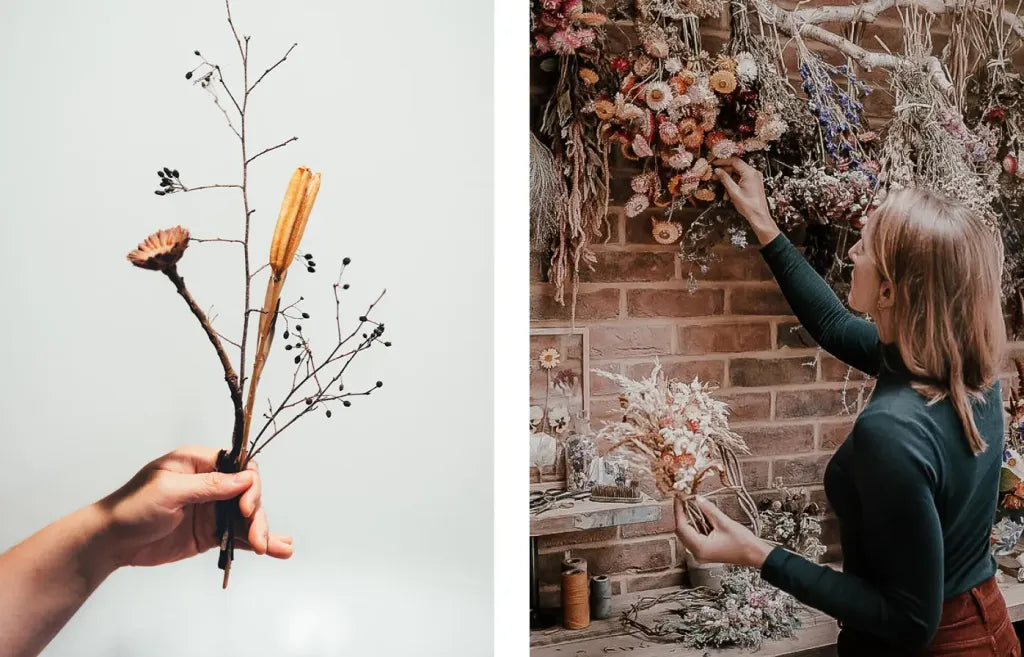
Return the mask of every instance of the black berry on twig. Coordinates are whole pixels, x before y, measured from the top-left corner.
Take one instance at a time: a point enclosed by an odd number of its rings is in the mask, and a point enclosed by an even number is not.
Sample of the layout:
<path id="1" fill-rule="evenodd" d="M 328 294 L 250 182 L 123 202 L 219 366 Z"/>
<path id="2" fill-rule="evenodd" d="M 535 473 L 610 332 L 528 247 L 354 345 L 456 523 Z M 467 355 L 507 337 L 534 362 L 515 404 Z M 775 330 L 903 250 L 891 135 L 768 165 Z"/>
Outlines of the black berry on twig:
<path id="1" fill-rule="evenodd" d="M 304 319 L 308 319 L 310 316 L 308 313 L 304 312 L 303 311 L 302 316 Z"/>
<path id="2" fill-rule="evenodd" d="M 343 400 L 343 404 L 345 407 L 349 407 L 351 406 L 351 402 L 348 400 Z"/>
<path id="3" fill-rule="evenodd" d="M 346 265 L 350 264 L 351 260 L 349 257 L 345 257 L 342 262 L 344 263 L 342 264 L 348 266 Z"/>

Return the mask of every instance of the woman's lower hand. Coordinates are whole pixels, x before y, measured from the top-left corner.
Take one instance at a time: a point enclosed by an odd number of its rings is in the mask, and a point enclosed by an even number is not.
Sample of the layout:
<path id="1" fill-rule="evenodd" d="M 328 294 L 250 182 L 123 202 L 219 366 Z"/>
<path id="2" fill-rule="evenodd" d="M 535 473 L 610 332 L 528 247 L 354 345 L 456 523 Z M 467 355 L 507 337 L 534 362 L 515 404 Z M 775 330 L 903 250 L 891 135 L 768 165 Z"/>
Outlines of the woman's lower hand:
<path id="1" fill-rule="evenodd" d="M 117 565 L 149 566 L 172 562 L 199 554 L 218 545 L 215 517 L 215 502 L 240 496 L 239 506 L 245 527 L 236 533 L 235 547 L 284 559 L 292 555 L 292 537 L 270 533 L 266 514 L 261 503 L 261 483 L 257 465 L 251 462 L 245 471 L 233 474 L 215 472 L 218 450 L 205 447 L 184 447 L 169 453 L 144 466 L 128 483 L 96 504 L 103 517 L 108 548 Z"/>
<path id="2" fill-rule="evenodd" d="M 732 157 L 712 162 L 716 167 L 714 175 L 724 187 L 727 195 L 738 212 L 745 217 L 762 245 L 766 244 L 781 232 L 771 217 L 761 172 L 751 166 L 739 158 Z M 733 178 L 734 173 L 738 178 Z"/>
<path id="3" fill-rule="evenodd" d="M 682 499 L 676 495 L 674 502 L 676 534 L 680 541 L 697 560 L 705 562 L 718 562 L 760 568 L 764 562 L 772 548 L 746 527 L 729 517 L 711 502 L 702 497 L 696 497 L 696 504 L 711 525 L 712 531 L 705 536 L 689 522 Z"/>

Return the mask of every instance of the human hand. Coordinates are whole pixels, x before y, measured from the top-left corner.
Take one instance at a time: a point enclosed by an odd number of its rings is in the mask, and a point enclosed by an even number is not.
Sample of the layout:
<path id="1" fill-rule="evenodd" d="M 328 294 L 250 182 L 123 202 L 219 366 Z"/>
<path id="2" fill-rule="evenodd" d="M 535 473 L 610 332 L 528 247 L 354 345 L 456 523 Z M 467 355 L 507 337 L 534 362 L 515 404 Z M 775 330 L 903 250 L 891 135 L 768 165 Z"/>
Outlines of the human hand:
<path id="1" fill-rule="evenodd" d="M 240 496 L 239 506 L 245 527 L 236 532 L 236 547 L 282 559 L 290 558 L 292 551 L 291 536 L 270 534 L 266 514 L 261 504 L 261 484 L 257 464 L 250 462 L 246 471 L 234 474 L 215 472 L 218 449 L 191 446 L 175 450 L 146 465 L 125 485 L 96 504 L 102 513 L 111 556 L 117 565 L 152 566 L 175 561 L 196 555 L 218 545 L 215 524 L 215 502 Z"/>
<path id="2" fill-rule="evenodd" d="M 722 183 L 728 197 L 738 212 L 745 217 L 757 236 L 760 243 L 765 245 L 781 232 L 771 216 L 761 173 L 739 158 L 732 157 L 726 159 L 716 160 L 712 163 L 718 167 L 714 171 L 714 176 Z M 731 174 L 738 174 L 738 182 Z"/>
<path id="3" fill-rule="evenodd" d="M 696 502 L 698 507 L 711 524 L 712 530 L 707 536 L 696 529 L 688 520 L 682 499 L 676 495 L 674 502 L 674 509 L 676 525 L 676 534 L 680 541 L 693 555 L 697 560 L 705 562 L 720 562 L 752 567 L 760 569 L 772 548 L 769 544 L 757 537 L 751 530 L 728 516 L 715 505 L 703 497 L 697 497 Z"/>

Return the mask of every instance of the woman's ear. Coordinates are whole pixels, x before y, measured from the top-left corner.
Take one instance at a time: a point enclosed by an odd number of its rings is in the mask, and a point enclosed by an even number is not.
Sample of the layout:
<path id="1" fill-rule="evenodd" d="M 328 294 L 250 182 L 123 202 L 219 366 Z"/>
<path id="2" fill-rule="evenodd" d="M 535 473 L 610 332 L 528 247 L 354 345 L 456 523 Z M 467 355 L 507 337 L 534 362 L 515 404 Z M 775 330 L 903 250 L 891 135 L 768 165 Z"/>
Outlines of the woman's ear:
<path id="1" fill-rule="evenodd" d="M 879 293 L 877 304 L 879 309 L 887 309 L 892 307 L 894 303 L 894 290 L 891 282 L 883 280 L 880 284 Z"/>

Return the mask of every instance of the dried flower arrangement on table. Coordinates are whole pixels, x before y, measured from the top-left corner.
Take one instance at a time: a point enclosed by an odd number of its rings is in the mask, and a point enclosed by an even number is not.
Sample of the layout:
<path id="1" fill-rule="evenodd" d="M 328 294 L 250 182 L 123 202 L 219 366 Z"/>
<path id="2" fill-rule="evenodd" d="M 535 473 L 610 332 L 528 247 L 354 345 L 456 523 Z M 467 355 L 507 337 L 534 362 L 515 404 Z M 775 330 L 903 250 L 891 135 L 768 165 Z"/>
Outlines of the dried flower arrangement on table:
<path id="1" fill-rule="evenodd" d="M 703 587 L 676 591 L 659 596 L 642 598 L 631 606 L 623 615 L 623 623 L 650 640 L 662 642 L 677 642 L 696 649 L 736 647 L 758 649 L 765 641 L 792 637 L 802 624 L 798 615 L 802 608 L 792 596 L 763 581 L 755 569 L 729 566 L 721 580 L 722 590 L 718 591 Z M 643 618 L 641 613 L 658 609 L 653 619 Z"/>
<path id="2" fill-rule="evenodd" d="M 230 4 L 225 0 L 228 22 L 241 59 L 242 79 L 234 91 L 222 76 L 220 65 L 209 62 L 196 50 L 200 64 L 184 75 L 211 96 L 238 140 L 241 151 L 240 183 L 185 186 L 177 169 L 166 167 L 158 171 L 160 186 L 154 194 L 164 196 L 216 188 L 234 189 L 241 193 L 241 238 L 196 238 L 180 226 L 155 232 L 128 254 L 128 260 L 138 268 L 160 271 L 170 280 L 200 324 L 219 359 L 231 399 L 233 418 L 231 448 L 219 452 L 218 471 L 235 472 L 242 470 L 277 437 L 297 421 L 315 411 L 331 417 L 330 407 L 350 407 L 354 397 L 369 395 L 384 385 L 380 380 L 364 389 L 345 386 L 344 374 L 356 356 L 378 345 L 392 346 L 382 338 L 386 327 L 371 316 L 383 292 L 372 302 L 349 333 L 342 330 L 341 298 L 351 286 L 341 280 L 350 260 L 346 257 L 332 286 L 337 339 L 324 355 L 314 354 L 308 334 L 300 322 L 311 319 L 304 309 L 304 297 L 282 306 L 283 287 L 291 267 L 296 264 L 315 274 L 317 266 L 310 253 L 299 255 L 299 247 L 320 188 L 320 175 L 303 166 L 296 169 L 288 185 L 273 234 L 268 260 L 254 269 L 250 246 L 255 227 L 251 220 L 252 164 L 261 157 L 296 140 L 297 136 L 254 153 L 249 146 L 246 119 L 252 94 L 268 74 L 284 62 L 297 44 L 293 44 L 278 61 L 250 83 L 249 36 L 240 36 L 232 20 Z M 188 246 L 192 243 L 222 243 L 240 246 L 244 285 L 240 337 L 233 341 L 220 332 L 198 304 L 177 268 Z M 257 418 L 258 428 L 252 426 L 257 408 L 257 387 L 278 333 L 294 363 L 290 387 L 276 403 L 267 398 L 267 409 Z M 224 570 L 222 585 L 226 588 L 234 553 L 234 527 L 241 517 L 237 499 L 217 504 L 217 533 L 221 548 L 217 566 Z M 262 307 L 252 307 L 252 286 L 263 271 L 268 279 Z M 251 368 L 247 370 L 247 356 L 251 346 L 250 325 L 254 314 L 259 318 Z M 237 362 L 229 355 L 225 343 L 238 351 Z"/>
<path id="3" fill-rule="evenodd" d="M 664 495 L 677 495 L 683 500 L 692 523 L 705 533 L 709 533 L 710 526 L 694 501 L 695 493 L 706 477 L 717 475 L 723 487 L 703 494 L 709 497 L 725 492 L 734 493 L 756 534 L 760 529 L 760 522 L 755 504 L 743 486 L 742 475 L 736 455 L 748 453 L 748 449 L 740 436 L 729 429 L 727 404 L 712 398 L 712 387 L 695 379 L 689 384 L 664 378 L 660 362 L 656 361 L 650 376 L 637 381 L 616 373 L 600 370 L 596 373 L 618 384 L 623 415 L 622 422 L 606 423 L 597 434 L 597 440 L 611 442 L 610 452 L 625 447 L 641 455 L 652 473 L 658 490 Z"/>

